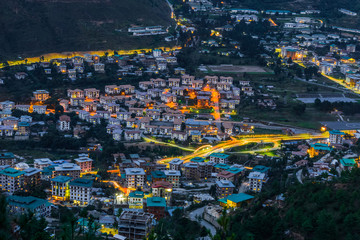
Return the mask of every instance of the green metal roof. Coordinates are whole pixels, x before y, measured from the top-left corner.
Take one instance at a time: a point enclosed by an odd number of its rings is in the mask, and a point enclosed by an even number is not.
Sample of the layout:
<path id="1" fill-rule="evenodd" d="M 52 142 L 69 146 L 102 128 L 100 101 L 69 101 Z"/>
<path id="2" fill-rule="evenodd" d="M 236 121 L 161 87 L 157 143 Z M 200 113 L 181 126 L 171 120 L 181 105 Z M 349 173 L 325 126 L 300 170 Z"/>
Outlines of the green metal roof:
<path id="1" fill-rule="evenodd" d="M 73 178 L 66 176 L 59 176 L 52 178 L 51 181 L 56 182 L 63 183 L 68 182 Z"/>
<path id="2" fill-rule="evenodd" d="M 338 130 L 333 130 L 328 132 L 330 133 L 328 134 L 339 135 L 345 135 L 345 133 Z"/>
<path id="3" fill-rule="evenodd" d="M 2 169 L 4 170 L 0 171 L 0 174 L 12 177 L 17 177 L 22 175 L 25 173 L 22 171 L 11 168 L 5 168 L 7 169 Z"/>
<path id="4" fill-rule="evenodd" d="M 330 151 L 332 150 L 331 147 L 330 148 L 327 144 L 319 143 L 314 143 L 316 144 L 311 144 L 311 148 L 312 146 L 315 150 L 326 151 Z"/>
<path id="5" fill-rule="evenodd" d="M 213 167 L 217 168 L 226 169 L 224 170 L 231 168 L 226 164 L 221 163 L 217 164 Z"/>
<path id="6" fill-rule="evenodd" d="M 19 122 L 18 125 L 20 127 L 28 127 L 31 125 L 27 122 Z"/>
<path id="7" fill-rule="evenodd" d="M 9 205 L 16 206 L 29 209 L 29 210 L 33 210 L 42 205 L 49 206 L 52 204 L 47 201 L 47 200 L 42 199 L 31 196 L 23 197 L 25 196 L 21 196 L 11 195 L 13 196 L 8 196 L 7 199 Z"/>
<path id="8" fill-rule="evenodd" d="M 14 158 L 14 154 L 10 152 L 6 152 L 4 153 L 0 153 L 0 159 Z"/>
<path id="9" fill-rule="evenodd" d="M 230 172 L 234 174 L 237 174 L 243 171 L 244 170 L 239 168 L 233 167 L 226 170 L 226 171 Z"/>
<path id="10" fill-rule="evenodd" d="M 130 193 L 129 196 L 129 197 L 136 198 L 143 198 L 144 196 L 144 192 L 140 191 L 134 191 Z"/>
<path id="11" fill-rule="evenodd" d="M 92 181 L 88 179 L 80 178 L 78 178 L 74 180 L 69 183 L 69 186 L 73 186 L 86 187 L 92 187 L 93 181 Z"/>
<path id="12" fill-rule="evenodd" d="M 203 162 L 206 160 L 204 158 L 200 157 L 197 157 L 193 158 L 189 161 L 194 162 Z"/>
<path id="13" fill-rule="evenodd" d="M 340 162 L 343 166 L 347 167 L 351 167 L 355 166 L 356 162 L 354 159 L 348 159 L 344 158 L 340 160 Z"/>
<path id="14" fill-rule="evenodd" d="M 214 153 L 210 154 L 210 157 L 215 157 L 225 159 L 227 159 L 230 155 L 222 153 Z"/>
<path id="15" fill-rule="evenodd" d="M 52 175 L 52 173 L 55 169 L 55 166 L 53 165 L 46 167 L 42 170 L 42 175 Z"/>
<path id="16" fill-rule="evenodd" d="M 166 207 L 166 202 L 165 198 L 157 197 L 153 197 L 145 199 L 147 200 L 147 206 L 150 207 Z"/>
<path id="17" fill-rule="evenodd" d="M 251 170 L 254 171 L 264 173 L 268 171 L 270 168 L 262 165 L 258 165 L 256 166 Z"/>
<path id="18" fill-rule="evenodd" d="M 160 171 L 152 171 L 151 174 L 152 178 L 156 178 L 154 179 L 159 178 L 166 178 L 166 176 L 164 172 Z"/>
<path id="19" fill-rule="evenodd" d="M 233 202 L 237 203 L 249 200 L 255 197 L 252 196 L 244 193 L 240 193 L 238 194 L 233 194 L 221 199 L 219 199 L 220 202 L 227 203 L 227 200 L 229 200 Z"/>

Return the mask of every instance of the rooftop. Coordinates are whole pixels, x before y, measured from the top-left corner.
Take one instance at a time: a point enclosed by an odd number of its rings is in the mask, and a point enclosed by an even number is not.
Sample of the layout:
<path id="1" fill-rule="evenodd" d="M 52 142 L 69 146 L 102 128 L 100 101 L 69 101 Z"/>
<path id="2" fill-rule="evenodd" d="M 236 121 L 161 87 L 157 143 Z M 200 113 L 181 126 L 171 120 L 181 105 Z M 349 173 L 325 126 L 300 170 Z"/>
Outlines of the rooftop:
<path id="1" fill-rule="evenodd" d="M 1 171 L 0 172 L 1 175 L 4 175 L 12 177 L 17 177 L 23 175 L 25 172 L 11 168 L 7 168 L 5 169 L 4 169 Z"/>
<path id="2" fill-rule="evenodd" d="M 147 207 L 166 207 L 166 202 L 165 198 L 157 197 L 149 197 L 151 198 L 147 198 Z"/>
<path id="3" fill-rule="evenodd" d="M 0 159 L 14 158 L 14 154 L 10 152 L 3 152 L 5 153 L 0 153 Z"/>
<path id="4" fill-rule="evenodd" d="M 7 197 L 8 204 L 12 206 L 16 206 L 33 210 L 37 208 L 42 205 L 48 206 L 52 205 L 49 202 L 43 199 L 38 198 L 30 196 L 25 197 L 21 196 L 12 195 Z"/>
<path id="5" fill-rule="evenodd" d="M 181 175 L 180 171 L 174 170 L 164 170 L 165 175 L 168 176 L 181 176 Z"/>
<path id="6" fill-rule="evenodd" d="M 238 203 L 249 200 L 255 197 L 252 196 L 244 193 L 240 193 L 238 194 L 233 194 L 221 199 L 219 199 L 220 202 L 227 203 L 227 200 L 231 201 L 235 203 Z"/>
<path id="7" fill-rule="evenodd" d="M 152 178 L 166 178 L 166 176 L 164 172 L 160 171 L 152 171 L 151 174 Z"/>
<path id="8" fill-rule="evenodd" d="M 264 173 L 270 170 L 270 168 L 265 166 L 259 165 L 256 166 L 252 169 L 253 170 L 251 171 Z"/>
<path id="9" fill-rule="evenodd" d="M 344 158 L 340 160 L 340 162 L 343 166 L 347 167 L 351 167 L 355 166 L 356 162 L 354 159 L 350 159 Z"/>
<path id="10" fill-rule="evenodd" d="M 59 176 L 52 178 L 51 181 L 56 182 L 63 183 L 68 182 L 73 178 L 66 176 Z"/>
<path id="11" fill-rule="evenodd" d="M 78 178 L 74 180 L 69 183 L 69 186 L 87 187 L 92 187 L 93 181 L 88 179 L 80 178 Z"/>
<path id="12" fill-rule="evenodd" d="M 52 164 L 53 162 L 48 158 L 41 158 L 39 159 L 34 159 L 34 164 L 40 164 L 38 165 L 47 164 Z"/>
<path id="13" fill-rule="evenodd" d="M 175 158 L 173 159 L 168 163 L 170 164 L 179 165 L 183 163 L 183 160 L 180 160 L 179 158 Z"/>
<path id="14" fill-rule="evenodd" d="M 230 155 L 222 153 L 214 153 L 210 154 L 210 157 L 214 157 L 218 158 L 227 159 Z"/>
<path id="15" fill-rule="evenodd" d="M 81 157 L 74 159 L 76 162 L 81 162 L 79 163 L 83 162 L 86 162 L 93 161 L 91 158 L 87 157 Z"/>
<path id="16" fill-rule="evenodd" d="M 219 180 L 221 181 L 216 181 L 216 183 L 219 187 L 224 188 L 234 188 L 235 186 L 231 181 L 227 180 Z"/>
<path id="17" fill-rule="evenodd" d="M 130 193 L 129 196 L 129 197 L 136 198 L 143 198 L 144 196 L 144 192 L 140 191 L 134 191 Z"/>
<path id="18" fill-rule="evenodd" d="M 197 157 L 193 158 L 189 161 L 194 162 L 203 162 L 206 160 L 204 158 L 200 157 Z"/>
<path id="19" fill-rule="evenodd" d="M 125 174 L 128 175 L 145 175 L 145 173 L 143 169 L 141 168 L 126 168 L 125 170 Z"/>
<path id="20" fill-rule="evenodd" d="M 55 167 L 55 171 L 79 171 L 81 170 L 80 166 L 77 165 L 72 163 L 65 163 Z"/>

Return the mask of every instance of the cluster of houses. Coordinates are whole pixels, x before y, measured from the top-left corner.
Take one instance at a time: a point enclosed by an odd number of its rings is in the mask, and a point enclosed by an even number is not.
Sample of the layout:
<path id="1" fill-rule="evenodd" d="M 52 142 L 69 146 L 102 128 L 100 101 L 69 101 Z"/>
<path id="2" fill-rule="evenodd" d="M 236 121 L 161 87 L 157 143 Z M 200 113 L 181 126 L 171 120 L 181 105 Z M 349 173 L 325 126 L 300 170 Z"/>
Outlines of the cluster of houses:
<path id="1" fill-rule="evenodd" d="M 47 158 L 34 159 L 33 163 L 26 163 L 10 152 L 0 152 L 0 190 L 9 196 L 9 204 L 14 212 L 21 213 L 27 210 L 36 210 L 32 207 L 39 208 L 35 212 L 43 216 L 49 216 L 50 212 L 51 204 L 45 200 L 30 197 L 12 196 L 20 191 L 30 192 L 43 181 L 51 182 L 51 187 L 52 199 L 56 201 L 68 201 L 75 205 L 83 206 L 88 204 L 91 197 L 92 179 L 81 178 L 81 175 L 91 171 L 93 160 L 88 157 L 87 154 L 79 154 L 79 157 L 72 160 L 59 160 L 53 161 Z"/>
<path id="2" fill-rule="evenodd" d="M 88 89 L 76 89 L 67 91 L 67 98 L 61 99 L 58 103 L 67 111 L 76 111 L 80 119 L 93 124 L 99 124 L 102 119 L 108 121 L 107 132 L 112 135 L 114 140 L 123 140 L 128 141 L 139 140 L 145 135 L 169 138 L 181 141 L 191 140 L 201 142 L 204 138 L 214 142 L 233 135 L 233 124 L 223 123 L 220 129 L 212 120 L 219 120 L 221 114 L 234 114 L 237 106 L 240 102 L 240 88 L 233 86 L 233 77 L 206 76 L 202 79 L 197 79 L 193 76 L 187 75 L 181 75 L 181 77 L 164 79 L 159 78 L 139 82 L 139 90 L 132 85 L 106 85 L 104 94 L 100 94 L 100 90 L 92 88 Z M 59 122 L 60 130 L 65 131 L 69 130 L 70 117 L 62 116 Z M 204 108 L 207 113 L 198 113 Z M 192 118 L 186 118 L 186 114 L 191 114 Z"/>
<path id="3" fill-rule="evenodd" d="M 112 55 L 100 56 L 96 54 L 89 54 L 87 53 L 82 56 L 76 56 L 69 58 L 55 58 L 48 61 L 44 61 L 27 65 L 26 68 L 27 72 L 31 72 L 38 68 L 42 69 L 49 80 L 51 80 L 56 76 L 62 75 L 64 80 L 74 81 L 78 79 L 90 78 L 94 76 L 94 73 L 100 74 L 104 74 L 107 65 L 117 65 L 117 75 L 120 79 L 124 76 L 139 76 L 156 74 L 169 70 L 169 66 L 177 66 L 177 59 L 176 55 L 180 50 L 172 50 L 164 51 L 160 49 L 155 49 L 148 52 L 140 51 L 132 55 L 118 55 L 116 52 Z M 18 72 L 14 74 L 15 79 L 19 80 L 23 80 L 29 77 L 28 73 L 24 72 Z M 158 31 L 158 34 L 162 34 L 163 30 L 159 31 L 156 29 L 163 28 L 154 26 L 152 31 Z M 140 35 L 141 30 L 134 30 L 134 34 Z M 1 84 L 11 78 L 5 78 L 1 80 Z M 181 68 L 174 68 L 178 71 L 185 71 Z"/>
<path id="4" fill-rule="evenodd" d="M 329 127 L 329 138 L 321 141 L 311 141 L 306 144 L 300 144 L 296 146 L 296 150 L 291 152 L 291 158 L 297 161 L 290 160 L 287 169 L 298 169 L 302 168 L 307 170 L 306 174 L 302 173 L 302 175 L 311 178 L 316 178 L 322 176 L 332 178 L 341 175 L 342 171 L 350 170 L 355 167 L 359 167 L 359 157 L 357 153 L 351 151 L 351 146 L 353 146 L 360 137 L 360 129 L 355 127 L 343 127 L 346 125 L 336 122 L 329 122 L 327 127 Z"/>

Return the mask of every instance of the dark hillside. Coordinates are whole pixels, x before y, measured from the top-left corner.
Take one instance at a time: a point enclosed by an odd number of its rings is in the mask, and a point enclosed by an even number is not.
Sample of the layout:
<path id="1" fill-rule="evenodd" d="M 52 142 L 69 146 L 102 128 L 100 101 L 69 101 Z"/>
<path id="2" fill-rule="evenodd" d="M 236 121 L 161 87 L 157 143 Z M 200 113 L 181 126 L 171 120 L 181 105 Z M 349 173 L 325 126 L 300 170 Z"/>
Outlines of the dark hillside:
<path id="1" fill-rule="evenodd" d="M 165 0 L 60 0 L 31 0 L 2 0 L 0 3 L 0 55 L 4 56 L 21 54 L 30 55 L 35 55 L 49 52 L 98 50 L 105 49 L 117 49 L 139 47 L 147 42 L 152 37 L 140 38 L 134 38 L 129 36 L 127 32 L 127 27 L 131 25 L 145 26 L 154 25 L 162 25 L 166 26 L 170 24 L 170 10 Z M 121 28 L 122 32 L 114 31 Z"/>

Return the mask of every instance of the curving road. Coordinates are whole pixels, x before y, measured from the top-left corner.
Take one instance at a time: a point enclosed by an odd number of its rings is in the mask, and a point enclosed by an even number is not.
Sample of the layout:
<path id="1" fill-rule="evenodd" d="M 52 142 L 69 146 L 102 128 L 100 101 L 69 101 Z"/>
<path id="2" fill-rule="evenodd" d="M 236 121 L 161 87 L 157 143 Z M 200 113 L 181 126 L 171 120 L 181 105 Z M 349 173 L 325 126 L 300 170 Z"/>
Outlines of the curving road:
<path id="1" fill-rule="evenodd" d="M 230 140 L 224 142 L 220 142 L 220 143 L 214 146 L 199 149 L 199 150 L 192 153 L 186 156 L 180 157 L 184 162 L 184 163 L 189 162 L 192 158 L 197 157 L 206 157 L 213 153 L 218 152 L 222 152 L 226 149 L 245 145 L 251 143 L 256 143 L 260 142 L 267 143 L 274 143 L 273 150 L 278 149 L 279 145 L 279 142 L 284 140 L 291 141 L 299 140 L 318 139 L 328 138 L 328 133 L 326 132 L 321 134 L 300 134 L 292 136 L 282 135 L 271 135 L 259 137 L 245 138 L 238 139 L 234 138 Z M 166 158 L 158 161 L 159 164 L 166 164 L 174 158 Z M 253 153 L 261 150 L 252 150 L 254 151 L 249 151 L 249 153 Z M 178 145 L 172 144 L 176 146 Z"/>

